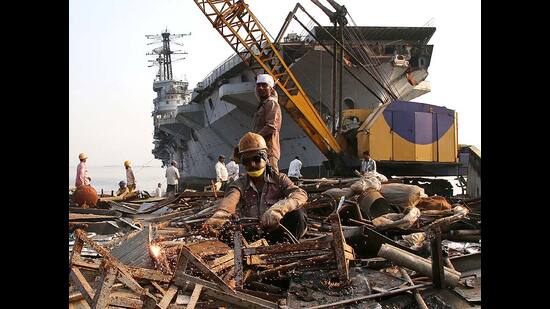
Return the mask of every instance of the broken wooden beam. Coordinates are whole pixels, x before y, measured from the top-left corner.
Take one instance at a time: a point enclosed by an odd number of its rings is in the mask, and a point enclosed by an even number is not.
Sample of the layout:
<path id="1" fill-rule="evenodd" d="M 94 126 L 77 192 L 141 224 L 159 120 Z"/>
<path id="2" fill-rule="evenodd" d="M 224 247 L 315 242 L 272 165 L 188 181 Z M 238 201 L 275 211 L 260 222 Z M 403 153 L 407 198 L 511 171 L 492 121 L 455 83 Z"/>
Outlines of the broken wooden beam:
<path id="1" fill-rule="evenodd" d="M 166 309 L 169 305 L 172 300 L 177 293 L 178 289 L 178 287 L 172 284 L 166 292 L 161 300 L 157 305 L 160 309 Z"/>
<path id="2" fill-rule="evenodd" d="M 70 276 L 71 280 L 79 291 L 86 302 L 91 306 L 93 303 L 94 293 L 92 288 L 83 275 L 77 267 L 73 266 L 71 269 Z"/>
<path id="3" fill-rule="evenodd" d="M 277 304 L 258 297 L 253 296 L 242 292 L 236 291 L 233 293 L 226 293 L 219 289 L 217 285 L 211 282 L 192 276 L 185 274 L 179 274 L 174 280 L 174 284 L 175 284 L 183 288 L 188 281 L 194 284 L 199 284 L 203 286 L 203 293 L 211 297 L 226 303 L 245 308 L 260 308 L 258 309 L 269 308 L 277 309 L 279 308 Z"/>
<path id="4" fill-rule="evenodd" d="M 228 293 L 235 293 L 235 291 L 225 282 L 213 272 L 210 269 L 202 260 L 201 258 L 197 256 L 186 246 L 182 246 L 181 252 L 189 262 L 191 262 L 198 270 L 209 278 L 213 281 L 223 290 Z"/>
<path id="5" fill-rule="evenodd" d="M 186 308 L 189 309 L 194 309 L 200 296 L 203 286 L 204 285 L 199 284 L 195 284 L 192 294 Z"/>
<path id="6" fill-rule="evenodd" d="M 108 263 L 106 263 L 103 268 L 102 274 L 101 274 L 98 287 L 97 288 L 93 300 L 92 309 L 100 308 L 104 308 L 109 305 L 111 289 L 115 281 L 117 272 L 116 268 Z"/>

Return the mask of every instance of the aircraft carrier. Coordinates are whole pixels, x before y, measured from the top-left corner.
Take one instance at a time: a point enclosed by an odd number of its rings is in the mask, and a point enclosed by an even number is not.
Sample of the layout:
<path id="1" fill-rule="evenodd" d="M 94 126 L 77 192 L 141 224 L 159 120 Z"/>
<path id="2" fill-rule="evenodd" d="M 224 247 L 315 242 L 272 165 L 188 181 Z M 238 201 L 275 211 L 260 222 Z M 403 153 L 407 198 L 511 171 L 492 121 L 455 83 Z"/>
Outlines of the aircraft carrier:
<path id="1" fill-rule="evenodd" d="M 184 36 L 164 32 L 159 35 L 147 37 L 163 44 L 149 53 L 157 57 L 151 62 L 160 68 L 152 85 L 157 97 L 153 100 L 154 146 L 152 153 L 166 165 L 172 160 L 176 160 L 185 182 L 206 183 L 215 178 L 214 166 L 220 153 L 229 158 L 234 147 L 245 132 L 251 130 L 252 116 L 258 103 L 254 93 L 255 87 L 255 75 L 236 54 L 228 58 L 215 68 L 191 91 L 187 82 L 173 79 L 171 55 L 178 53 L 170 49 L 175 40 Z M 430 91 L 430 85 L 427 79 L 433 46 L 428 43 L 436 29 L 432 27 L 374 27 L 348 26 L 345 38 L 348 49 L 365 56 L 358 63 L 348 57 L 344 57 L 346 68 L 343 72 L 343 109 L 374 108 L 390 100 L 387 89 L 391 91 L 398 100 L 411 100 Z M 333 127 L 332 106 L 332 84 L 333 58 L 325 47 L 333 44 L 330 35 L 320 27 L 315 26 L 306 34 L 288 33 L 279 43 L 280 51 L 329 128 Z M 322 163 L 326 159 L 287 113 L 282 109 L 283 122 L 280 137 L 281 148 L 280 169 L 286 171 L 291 160 L 298 154 L 304 164 L 302 170 L 304 177 L 314 178 L 326 175 Z M 353 72 L 368 88 L 361 84 L 347 70 Z M 379 81 L 383 81 L 386 91 L 381 87 Z M 368 67 L 370 74 L 361 67 Z"/>

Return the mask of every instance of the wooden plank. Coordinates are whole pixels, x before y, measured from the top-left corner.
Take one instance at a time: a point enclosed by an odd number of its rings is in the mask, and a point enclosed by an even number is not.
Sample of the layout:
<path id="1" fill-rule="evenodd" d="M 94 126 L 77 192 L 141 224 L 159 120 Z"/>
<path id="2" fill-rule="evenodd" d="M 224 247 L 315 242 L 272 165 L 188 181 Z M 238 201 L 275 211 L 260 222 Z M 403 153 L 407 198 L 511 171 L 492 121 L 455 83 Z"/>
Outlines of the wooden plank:
<path id="1" fill-rule="evenodd" d="M 242 251 L 243 245 L 242 240 L 242 233 L 239 226 L 234 232 L 234 269 L 236 285 L 237 287 L 242 288 L 243 286 L 243 258 Z"/>
<path id="2" fill-rule="evenodd" d="M 73 247 L 71 254 L 70 261 L 71 265 L 70 266 L 76 261 L 80 259 L 83 246 L 84 242 L 79 238 L 77 236 L 74 244 Z"/>
<path id="3" fill-rule="evenodd" d="M 163 290 L 165 289 L 161 287 L 163 286 L 160 286 L 157 282 L 153 281 L 149 282 L 159 291 L 160 291 L 163 296 L 166 294 L 166 290 Z"/>
<path id="4" fill-rule="evenodd" d="M 181 286 L 185 285 L 187 281 L 190 282 L 203 285 L 203 293 L 224 302 L 248 308 L 279 308 L 277 304 L 242 292 L 237 291 L 233 294 L 223 292 L 213 283 L 196 277 L 185 274 L 184 273 L 174 279 L 174 284 Z"/>
<path id="5" fill-rule="evenodd" d="M 117 217 L 116 216 L 106 215 L 86 214 L 78 213 L 69 213 L 69 221 L 86 220 L 100 220 L 117 219 Z"/>
<path id="6" fill-rule="evenodd" d="M 127 267 L 128 271 L 131 275 L 132 277 L 141 279 L 145 279 L 153 281 L 156 281 L 164 283 L 168 283 L 172 279 L 172 275 L 167 275 L 157 270 L 147 269 L 148 268 L 132 267 Z"/>
<path id="7" fill-rule="evenodd" d="M 109 251 L 103 247 L 97 244 L 87 237 L 86 233 L 80 229 L 78 229 L 74 232 L 77 237 L 81 239 L 105 259 L 106 259 L 115 266 L 118 270 L 117 279 L 123 283 L 139 295 L 146 295 L 155 300 L 156 300 L 156 297 L 140 286 L 138 282 L 134 280 L 132 276 L 128 271 L 127 267 L 119 262 L 115 257 L 111 255 Z"/>
<path id="8" fill-rule="evenodd" d="M 331 215 L 331 223 L 333 234 L 333 241 L 335 258 L 337 263 L 338 270 L 340 274 L 340 280 L 345 282 L 349 281 L 349 265 L 345 255 L 345 248 L 344 250 L 345 239 L 342 230 L 338 213 L 334 213 L 336 214 Z"/>
<path id="9" fill-rule="evenodd" d="M 92 309 L 105 308 L 109 303 L 110 298 L 109 298 L 111 291 L 112 286 L 116 278 L 117 271 L 115 267 L 110 265 L 105 267 L 101 275 L 98 288 L 97 288 L 94 296 L 93 301 Z"/>
<path id="10" fill-rule="evenodd" d="M 94 294 L 93 290 L 80 271 L 77 267 L 71 267 L 70 278 L 73 283 L 77 288 L 80 292 L 86 302 L 91 306 L 93 303 Z"/>
<path id="11" fill-rule="evenodd" d="M 195 286 L 191 296 L 188 304 L 187 305 L 187 309 L 194 309 L 199 298 L 203 287 L 201 284 L 195 284 Z"/>
<path id="12" fill-rule="evenodd" d="M 190 262 L 201 272 L 206 275 L 213 281 L 223 290 L 229 293 L 234 293 L 236 292 L 219 277 L 208 268 L 208 267 L 199 257 L 195 256 L 187 246 L 183 246 L 181 251 L 188 260 Z"/>
<path id="13" fill-rule="evenodd" d="M 158 304 L 157 306 L 161 309 L 166 309 L 174 297 L 177 293 L 178 289 L 178 287 L 172 284 L 166 292 L 166 293 L 162 299 Z"/>
<path id="14" fill-rule="evenodd" d="M 143 303 L 144 302 L 139 299 L 125 297 L 119 296 L 111 296 L 109 300 L 109 304 L 112 305 L 108 308 L 113 308 L 120 309 L 120 307 L 131 308 L 133 308 L 138 309 L 143 307 Z M 110 307 L 112 306 L 118 306 L 116 307 Z"/>
<path id="15" fill-rule="evenodd" d="M 314 242 L 304 242 L 297 244 L 290 244 L 274 245 L 266 247 L 262 247 L 246 248 L 243 249 L 243 255 L 247 256 L 257 254 L 267 254 L 280 253 L 300 251 L 317 250 L 324 249 L 328 249 L 332 248 L 332 241 L 316 241 Z"/>
<path id="16" fill-rule="evenodd" d="M 100 263 L 98 262 L 88 262 L 81 259 L 76 259 L 72 264 L 72 266 L 75 266 L 80 268 L 84 268 L 98 270 L 100 265 Z"/>

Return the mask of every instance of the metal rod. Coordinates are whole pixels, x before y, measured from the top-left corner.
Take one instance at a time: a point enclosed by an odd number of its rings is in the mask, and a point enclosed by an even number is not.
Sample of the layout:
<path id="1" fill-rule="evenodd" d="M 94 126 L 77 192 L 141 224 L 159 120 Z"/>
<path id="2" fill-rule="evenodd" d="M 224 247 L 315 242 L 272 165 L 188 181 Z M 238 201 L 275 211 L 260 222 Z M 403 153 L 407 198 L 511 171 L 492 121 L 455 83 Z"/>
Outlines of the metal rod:
<path id="1" fill-rule="evenodd" d="M 332 129 L 332 133 L 335 134 L 336 132 L 336 110 L 337 90 L 336 86 L 337 78 L 337 63 L 336 59 L 337 51 L 337 45 L 336 40 L 334 40 L 333 49 L 335 56 L 334 54 L 332 65 L 332 125 L 333 123 Z M 337 24 L 338 23 L 334 22 L 334 28 L 336 31 Z"/>
<path id="2" fill-rule="evenodd" d="M 419 307 L 422 309 L 428 309 L 428 308 L 422 297 L 418 291 L 419 290 L 414 290 L 412 291 Z M 400 267 L 400 271 L 404 278 L 412 285 L 414 285 L 413 281 L 412 280 L 408 274 L 404 269 Z"/>
<path id="3" fill-rule="evenodd" d="M 339 73 L 339 89 L 338 93 L 339 115 L 338 127 L 339 131 L 342 126 L 342 122 L 343 98 L 342 96 L 343 92 L 343 52 L 344 52 L 342 47 L 340 47 L 339 50 L 339 67 L 338 65 Z M 340 24 L 339 30 L 340 30 L 341 40 L 342 44 L 344 42 L 343 31 L 344 25 Z"/>
<path id="4" fill-rule="evenodd" d="M 307 28 L 296 16 L 292 16 L 306 31 L 311 36 L 324 48 L 326 52 L 330 54 L 333 58 L 337 58 L 335 53 L 334 53 L 323 43 L 308 29 Z M 358 81 L 361 85 L 365 87 L 365 89 L 375 96 L 379 101 L 383 103 L 385 101 L 377 95 L 374 91 L 370 89 L 368 85 L 367 85 L 355 74 L 349 69 L 348 68 L 344 66 L 344 68 L 348 74 L 349 74 Z"/>
<path id="5" fill-rule="evenodd" d="M 439 228 L 435 228 L 433 232 L 431 240 L 431 247 L 432 269 L 432 278 L 434 286 L 437 290 L 443 288 L 445 279 L 443 260 L 442 254 L 441 237 L 441 232 Z"/>
<path id="6" fill-rule="evenodd" d="M 315 19 L 300 5 L 300 7 L 305 14 L 314 21 L 315 24 L 326 32 L 330 38 L 331 38 L 347 53 L 357 62 L 365 71 L 366 73 L 370 75 L 377 84 L 384 90 L 385 90 L 392 99 L 395 100 L 396 98 L 392 92 L 388 89 L 369 71 L 367 69 L 359 60 L 339 42 L 337 40 L 331 33 L 327 30 Z M 378 99 L 383 103 L 385 102 L 377 96 Z"/>
<path id="7" fill-rule="evenodd" d="M 330 308 L 334 307 L 338 307 L 345 304 L 353 303 L 365 300 L 381 297 L 389 296 L 412 290 L 423 288 L 431 286 L 431 283 L 425 283 L 423 284 L 415 285 L 400 289 L 393 290 L 383 293 L 379 293 L 345 300 L 329 304 L 321 305 L 320 306 L 308 307 L 311 309 Z"/>

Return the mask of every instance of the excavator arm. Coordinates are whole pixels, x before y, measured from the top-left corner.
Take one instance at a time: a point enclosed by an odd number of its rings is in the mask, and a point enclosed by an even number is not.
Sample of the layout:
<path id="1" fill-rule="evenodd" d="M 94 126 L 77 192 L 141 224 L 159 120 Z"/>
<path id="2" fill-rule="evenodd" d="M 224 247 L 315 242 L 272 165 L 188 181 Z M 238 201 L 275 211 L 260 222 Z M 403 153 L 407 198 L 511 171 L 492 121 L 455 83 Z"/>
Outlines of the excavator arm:
<path id="1" fill-rule="evenodd" d="M 342 153 L 341 148 L 302 88 L 298 81 L 268 36 L 265 30 L 243 0 L 194 0 L 197 5 L 213 26 L 240 57 L 255 73 L 262 69 L 273 77 L 277 85 L 284 94 L 279 102 L 319 149 L 329 160 Z"/>

